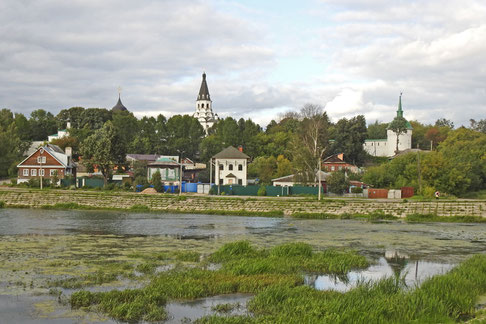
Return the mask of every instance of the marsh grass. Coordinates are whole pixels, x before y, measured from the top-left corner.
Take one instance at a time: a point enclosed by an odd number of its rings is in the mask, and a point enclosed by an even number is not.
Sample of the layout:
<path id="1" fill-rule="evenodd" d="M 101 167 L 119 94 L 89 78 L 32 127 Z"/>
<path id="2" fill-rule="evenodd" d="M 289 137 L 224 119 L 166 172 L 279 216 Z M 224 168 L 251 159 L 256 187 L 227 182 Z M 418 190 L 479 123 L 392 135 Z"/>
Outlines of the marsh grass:
<path id="1" fill-rule="evenodd" d="M 152 260 L 138 265 L 135 270 L 152 274 L 150 283 L 144 288 L 132 290 L 94 293 L 82 291 L 71 294 L 71 307 L 76 308 L 85 307 L 90 310 L 103 312 L 115 319 L 123 321 L 158 320 L 165 318 L 166 314 L 162 312 L 166 300 L 192 299 L 231 293 L 251 293 L 255 294 L 263 291 L 268 287 L 274 286 L 291 288 L 303 285 L 304 281 L 303 274 L 312 271 L 324 272 L 333 271 L 340 273 L 352 268 L 363 267 L 368 265 L 366 258 L 352 251 L 346 252 L 328 250 L 320 252 L 313 252 L 310 245 L 303 243 L 289 243 L 269 249 L 256 249 L 247 241 L 238 241 L 224 245 L 196 267 L 180 267 L 164 272 L 153 274 L 156 262 Z M 164 253 L 164 258 L 168 256 L 176 260 L 194 262 L 199 261 L 200 257 L 199 253 L 187 251 L 172 254 Z M 209 260 L 223 264 L 220 270 L 209 270 L 202 268 L 203 264 Z M 149 305 L 145 310 L 140 305 Z M 145 256 L 141 256 L 145 261 Z"/>
<path id="2" fill-rule="evenodd" d="M 5 208 L 6 205 L 4 201 L 0 201 L 0 208 Z"/>
<path id="3" fill-rule="evenodd" d="M 448 273 L 428 279 L 421 286 L 410 289 L 404 287 L 403 282 L 394 278 L 389 278 L 374 282 L 362 282 L 355 288 L 346 293 L 331 291 L 318 291 L 306 286 L 293 287 L 285 286 L 270 286 L 247 303 L 248 309 L 253 313 L 253 317 L 236 317 L 232 318 L 217 316 L 211 316 L 200 319 L 199 323 L 382 323 L 452 323 L 472 319 L 476 314 L 475 307 L 479 297 L 486 292 L 486 255 L 476 255 Z M 480 317 L 482 312 L 477 312 Z"/>
<path id="4" fill-rule="evenodd" d="M 142 204 L 135 204 L 130 207 L 130 210 L 143 211 L 150 211 L 150 207 Z"/>
<path id="5" fill-rule="evenodd" d="M 113 272 L 106 272 L 102 270 L 99 270 L 94 273 L 85 275 L 80 277 L 71 277 L 50 281 L 49 284 L 50 287 L 61 287 L 67 289 L 78 289 L 83 287 L 99 285 L 117 280 L 118 274 Z"/>
<path id="6" fill-rule="evenodd" d="M 432 214 L 411 214 L 406 216 L 405 220 L 409 222 L 436 222 L 459 223 L 486 223 L 486 218 L 479 216 L 439 216 Z"/>
<path id="7" fill-rule="evenodd" d="M 387 214 L 382 211 L 377 210 L 369 213 L 344 213 L 340 214 L 324 213 L 304 213 L 302 212 L 294 213 L 291 215 L 293 218 L 304 219 L 359 219 L 371 221 L 388 220 L 396 220 L 400 218 L 391 214 Z"/>

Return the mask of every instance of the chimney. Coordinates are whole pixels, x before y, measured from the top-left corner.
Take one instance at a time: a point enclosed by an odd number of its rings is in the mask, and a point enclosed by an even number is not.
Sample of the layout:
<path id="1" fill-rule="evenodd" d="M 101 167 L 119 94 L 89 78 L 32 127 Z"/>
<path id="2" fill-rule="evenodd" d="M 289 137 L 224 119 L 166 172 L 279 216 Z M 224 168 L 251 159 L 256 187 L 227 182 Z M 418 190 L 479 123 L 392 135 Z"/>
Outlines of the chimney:
<path id="1" fill-rule="evenodd" d="M 240 144 L 240 146 L 238 146 L 238 150 L 241 152 L 243 152 L 243 148 Z"/>
<path id="2" fill-rule="evenodd" d="M 65 150 L 65 154 L 70 157 L 72 157 L 72 147 L 66 147 Z"/>

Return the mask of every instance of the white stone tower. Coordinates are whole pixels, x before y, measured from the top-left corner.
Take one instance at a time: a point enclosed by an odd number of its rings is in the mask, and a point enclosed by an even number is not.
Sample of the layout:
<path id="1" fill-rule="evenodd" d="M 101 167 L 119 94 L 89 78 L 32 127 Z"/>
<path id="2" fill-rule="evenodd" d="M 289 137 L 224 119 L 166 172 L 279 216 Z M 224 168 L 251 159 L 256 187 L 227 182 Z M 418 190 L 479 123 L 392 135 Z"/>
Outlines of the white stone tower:
<path id="1" fill-rule="evenodd" d="M 212 102 L 210 98 L 209 92 L 206 80 L 206 75 L 204 72 L 202 75 L 202 81 L 198 97 L 196 103 L 196 111 L 194 115 L 198 120 L 203 127 L 207 136 L 208 132 L 208 129 L 217 121 L 218 117 L 213 113 L 212 108 Z"/>

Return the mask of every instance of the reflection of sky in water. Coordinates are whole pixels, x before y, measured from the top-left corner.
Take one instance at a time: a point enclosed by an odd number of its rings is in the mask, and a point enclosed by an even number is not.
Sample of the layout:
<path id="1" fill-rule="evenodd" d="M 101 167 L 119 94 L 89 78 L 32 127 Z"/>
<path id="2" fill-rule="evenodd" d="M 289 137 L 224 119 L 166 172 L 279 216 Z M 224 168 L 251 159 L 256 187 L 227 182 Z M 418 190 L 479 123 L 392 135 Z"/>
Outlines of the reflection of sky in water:
<path id="1" fill-rule="evenodd" d="M 454 265 L 445 263 L 439 263 L 423 261 L 405 261 L 403 260 L 398 262 L 390 261 L 390 263 L 382 256 L 377 263 L 362 271 L 352 271 L 344 278 L 339 278 L 334 276 L 328 275 L 317 276 L 317 278 L 310 276 L 307 279 L 308 284 L 319 290 L 334 290 L 343 292 L 355 287 L 359 281 L 376 281 L 383 278 L 394 276 L 395 273 L 392 265 L 398 273 L 399 272 L 401 278 L 404 277 L 407 286 L 412 288 L 415 284 L 419 284 L 431 276 L 442 274 L 453 268 Z"/>
<path id="2" fill-rule="evenodd" d="M 193 301 L 179 302 L 171 302 L 167 304 L 166 309 L 169 315 L 169 319 L 164 323 L 168 324 L 177 323 L 192 323 L 186 320 L 188 319 L 192 321 L 201 317 L 215 314 L 216 312 L 212 310 L 212 307 L 217 305 L 230 303 L 231 304 L 239 303 L 240 307 L 235 308 L 234 310 L 229 313 L 232 315 L 246 315 L 246 302 L 253 296 L 244 294 L 229 294 L 227 295 L 222 295 L 198 299 Z"/>

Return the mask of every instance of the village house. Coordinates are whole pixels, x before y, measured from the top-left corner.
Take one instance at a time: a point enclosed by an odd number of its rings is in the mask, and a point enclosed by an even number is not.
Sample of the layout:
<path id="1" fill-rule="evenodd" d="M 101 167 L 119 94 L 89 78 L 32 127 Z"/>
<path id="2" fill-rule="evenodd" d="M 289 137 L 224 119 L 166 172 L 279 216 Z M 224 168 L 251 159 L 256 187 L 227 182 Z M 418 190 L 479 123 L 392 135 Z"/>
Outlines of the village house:
<path id="1" fill-rule="evenodd" d="M 179 162 L 179 156 L 160 156 L 157 160 L 148 164 L 147 169 L 147 178 L 150 182 L 155 172 L 159 171 L 161 175 L 161 180 L 164 185 L 179 185 L 180 181 L 181 170 L 182 168 L 182 182 L 196 182 L 198 173 L 207 168 L 206 165 L 202 163 L 196 163 L 188 158 L 182 158 L 182 166 Z"/>
<path id="2" fill-rule="evenodd" d="M 356 165 L 349 163 L 344 160 L 344 155 L 343 153 L 339 153 L 330 156 L 326 158 L 322 161 L 322 167 L 324 171 L 331 172 L 345 170 L 355 173 L 359 172 L 359 169 Z"/>
<path id="3" fill-rule="evenodd" d="M 234 146 L 230 146 L 213 156 L 211 160 L 214 161 L 215 171 L 215 184 L 226 185 L 240 185 L 247 186 L 247 167 L 250 157 L 242 152 L 243 150 L 241 146 L 237 150 Z"/>
<path id="4" fill-rule="evenodd" d="M 46 145 L 38 148 L 38 149 L 17 165 L 18 173 L 17 183 L 27 182 L 31 179 L 35 178 L 52 179 L 56 177 L 59 180 L 63 179 L 67 176 L 76 176 L 76 166 L 72 159 L 72 149 L 68 146 L 65 153 L 58 146 L 51 144 Z"/>

